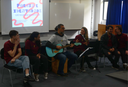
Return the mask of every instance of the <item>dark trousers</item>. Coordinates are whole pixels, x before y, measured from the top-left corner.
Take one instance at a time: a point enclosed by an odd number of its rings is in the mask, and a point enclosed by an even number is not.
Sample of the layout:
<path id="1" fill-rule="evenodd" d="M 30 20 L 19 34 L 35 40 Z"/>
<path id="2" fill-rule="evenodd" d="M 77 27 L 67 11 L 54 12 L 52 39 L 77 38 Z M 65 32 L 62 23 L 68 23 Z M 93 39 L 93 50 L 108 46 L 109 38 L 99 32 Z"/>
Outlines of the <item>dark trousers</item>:
<path id="1" fill-rule="evenodd" d="M 58 72 L 59 74 L 63 74 L 65 72 L 63 72 L 65 61 L 66 63 L 66 58 L 68 58 L 68 71 L 69 69 L 78 57 L 75 53 L 67 51 L 62 53 L 55 55 L 57 56 L 53 57 L 60 60 L 59 65 Z"/>
<path id="2" fill-rule="evenodd" d="M 106 49 L 102 49 L 103 54 L 106 56 L 113 65 L 117 65 L 117 62 L 119 61 L 120 53 L 119 55 L 117 50 L 113 51 L 115 52 L 110 52 L 110 51 Z M 114 54 L 115 58 L 113 60 L 113 56 Z M 108 52 L 112 53 L 109 55 Z"/>
<path id="3" fill-rule="evenodd" d="M 83 69 L 84 67 L 85 60 L 87 62 L 88 66 L 92 66 L 89 60 L 89 59 L 88 55 L 91 54 L 95 53 L 94 50 L 87 50 L 89 51 L 85 52 L 86 53 L 82 56 L 80 64 L 80 69 Z M 75 53 L 79 56 L 83 51 L 80 50 Z"/>
<path id="4" fill-rule="evenodd" d="M 42 55 L 41 56 L 40 60 L 37 56 L 29 56 L 30 64 L 33 65 L 33 70 L 35 74 L 39 74 L 39 73 L 40 69 L 39 71 L 40 68 L 42 72 L 43 69 L 44 72 L 48 72 L 48 58 L 46 56 Z"/>
<path id="5" fill-rule="evenodd" d="M 126 49 L 124 48 L 123 48 L 119 49 L 119 50 L 121 54 L 121 58 L 123 63 L 128 63 L 128 55 L 126 55 L 125 51 L 126 53 Z"/>

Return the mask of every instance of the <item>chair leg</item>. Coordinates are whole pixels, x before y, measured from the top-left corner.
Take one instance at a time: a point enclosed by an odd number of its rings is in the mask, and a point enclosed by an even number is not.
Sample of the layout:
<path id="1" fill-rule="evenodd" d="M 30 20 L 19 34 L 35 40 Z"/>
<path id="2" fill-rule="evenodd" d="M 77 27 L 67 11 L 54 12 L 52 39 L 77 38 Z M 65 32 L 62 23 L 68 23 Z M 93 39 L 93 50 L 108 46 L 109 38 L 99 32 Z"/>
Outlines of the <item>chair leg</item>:
<path id="1" fill-rule="evenodd" d="M 105 67 L 105 56 L 104 58 L 104 69 Z"/>
<path id="2" fill-rule="evenodd" d="M 13 87 L 12 77 L 11 70 L 8 69 L 10 75 L 11 85 Z"/>
<path id="3" fill-rule="evenodd" d="M 101 63 L 101 56 L 100 58 L 100 65 Z"/>
<path id="4" fill-rule="evenodd" d="M 5 70 L 3 66 L 2 77 L 1 83 L 2 82 L 3 83 L 4 74 L 4 70 Z"/>
<path id="5" fill-rule="evenodd" d="M 15 78 L 16 80 L 17 72 L 17 68 L 15 74 Z"/>
<path id="6" fill-rule="evenodd" d="M 77 61 L 75 61 L 76 67 L 76 72 L 77 70 Z"/>
<path id="7" fill-rule="evenodd" d="M 29 65 L 31 66 L 31 73 L 33 77 L 34 78 L 35 78 L 33 70 L 33 65 Z"/>

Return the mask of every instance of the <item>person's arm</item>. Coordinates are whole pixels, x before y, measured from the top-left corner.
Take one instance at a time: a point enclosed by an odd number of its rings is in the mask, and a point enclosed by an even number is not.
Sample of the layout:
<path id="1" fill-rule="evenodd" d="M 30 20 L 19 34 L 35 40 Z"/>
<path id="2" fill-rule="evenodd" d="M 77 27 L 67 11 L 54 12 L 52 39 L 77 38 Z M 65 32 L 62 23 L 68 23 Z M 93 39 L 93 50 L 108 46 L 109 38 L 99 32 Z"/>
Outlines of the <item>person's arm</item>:
<path id="1" fill-rule="evenodd" d="M 14 56 L 11 60 L 11 63 L 14 63 L 16 59 L 18 59 L 22 54 L 21 48 L 19 44 L 18 47 L 18 54 Z"/>
<path id="2" fill-rule="evenodd" d="M 101 44 L 101 47 L 106 49 L 109 50 L 110 50 L 110 46 L 109 48 L 106 44 L 106 40 L 104 35 L 101 36 L 101 42 L 100 40 Z"/>
<path id="3" fill-rule="evenodd" d="M 112 47 L 112 48 L 117 49 L 117 40 L 116 36 L 113 36 L 114 43 Z"/>
<path id="4" fill-rule="evenodd" d="M 31 47 L 32 49 L 31 44 L 31 43 L 28 39 L 25 43 L 25 51 L 28 56 L 35 56 L 37 55 L 33 53 Z"/>
<path id="5" fill-rule="evenodd" d="M 126 52 L 125 52 L 128 56 L 128 36 L 126 34 L 126 40 L 125 38 L 126 42 Z"/>
<path id="6" fill-rule="evenodd" d="M 126 34 L 126 40 L 125 38 L 126 44 L 126 49 L 128 52 L 128 36 Z"/>
<path id="7" fill-rule="evenodd" d="M 51 49 L 56 49 L 56 45 L 53 45 L 49 40 L 46 44 L 46 47 L 53 48 Z"/>
<path id="8" fill-rule="evenodd" d="M 18 54 L 12 59 L 18 59 L 22 54 L 21 48 L 18 48 Z"/>
<path id="9" fill-rule="evenodd" d="M 52 44 L 54 43 L 56 39 L 56 35 L 54 35 L 56 34 L 52 35 L 46 44 L 46 47 L 48 47 L 52 49 L 61 49 L 61 46 L 57 46 Z"/>
<path id="10" fill-rule="evenodd" d="M 16 53 L 17 48 L 19 43 L 19 40 L 15 41 L 15 44 L 13 50 L 9 50 L 8 53 L 11 57 L 14 57 Z M 8 48 L 10 48 L 9 45 Z"/>
<path id="11" fill-rule="evenodd" d="M 28 56 L 36 56 L 36 54 L 35 54 L 29 49 L 25 49 Z"/>

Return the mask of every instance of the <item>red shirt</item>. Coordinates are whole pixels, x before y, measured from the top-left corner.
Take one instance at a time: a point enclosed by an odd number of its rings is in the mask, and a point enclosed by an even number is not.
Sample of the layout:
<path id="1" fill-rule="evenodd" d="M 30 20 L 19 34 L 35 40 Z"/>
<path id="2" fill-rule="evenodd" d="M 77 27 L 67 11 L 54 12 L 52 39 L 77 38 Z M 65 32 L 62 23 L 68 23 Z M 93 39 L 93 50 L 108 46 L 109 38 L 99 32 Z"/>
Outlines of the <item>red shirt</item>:
<path id="1" fill-rule="evenodd" d="M 8 53 L 8 51 L 12 50 L 13 52 L 14 46 L 16 44 L 11 43 L 11 41 L 9 39 L 6 43 L 5 41 L 4 48 L 4 58 L 6 62 L 6 63 L 10 62 L 10 60 L 14 57 L 11 57 Z M 18 48 L 22 48 L 20 47 L 20 43 L 17 47 L 17 49 L 15 55 L 15 57 L 18 53 Z"/>
<path id="2" fill-rule="evenodd" d="M 109 38 L 107 46 L 110 47 L 112 47 L 112 41 L 111 36 L 108 36 Z"/>
<path id="3" fill-rule="evenodd" d="M 25 49 L 27 49 L 32 50 L 30 51 L 34 54 L 38 54 L 39 47 L 36 45 L 37 44 L 29 40 L 28 39 L 25 43 Z M 26 51 L 25 50 L 25 55 L 28 55 Z"/>
<path id="4" fill-rule="evenodd" d="M 126 48 L 127 43 L 128 39 L 128 36 L 127 35 L 122 33 L 121 35 L 116 35 L 116 36 L 118 43 L 118 48 L 117 46 L 118 49 L 122 48 Z"/>
<path id="5" fill-rule="evenodd" d="M 80 34 L 81 35 L 77 35 L 74 40 L 75 41 L 78 39 L 81 44 L 82 42 L 82 45 L 74 46 L 74 53 L 80 50 L 83 51 L 84 51 L 86 47 L 87 46 L 83 43 L 86 42 L 82 35 Z"/>

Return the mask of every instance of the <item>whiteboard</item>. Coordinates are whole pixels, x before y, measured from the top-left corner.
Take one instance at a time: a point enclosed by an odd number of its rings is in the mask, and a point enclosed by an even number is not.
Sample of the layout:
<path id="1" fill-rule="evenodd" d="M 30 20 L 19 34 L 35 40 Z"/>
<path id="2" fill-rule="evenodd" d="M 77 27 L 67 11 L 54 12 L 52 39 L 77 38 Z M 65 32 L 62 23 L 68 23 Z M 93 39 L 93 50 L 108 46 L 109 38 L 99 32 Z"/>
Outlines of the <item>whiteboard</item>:
<path id="1" fill-rule="evenodd" d="M 84 4 L 78 3 L 50 3 L 50 30 L 54 30 L 55 26 L 56 26 L 61 23 L 62 24 L 64 24 L 65 28 L 65 30 L 72 30 L 79 29 L 83 26 L 84 20 Z"/>

